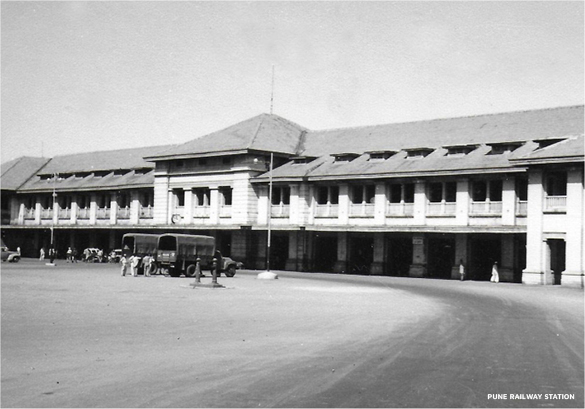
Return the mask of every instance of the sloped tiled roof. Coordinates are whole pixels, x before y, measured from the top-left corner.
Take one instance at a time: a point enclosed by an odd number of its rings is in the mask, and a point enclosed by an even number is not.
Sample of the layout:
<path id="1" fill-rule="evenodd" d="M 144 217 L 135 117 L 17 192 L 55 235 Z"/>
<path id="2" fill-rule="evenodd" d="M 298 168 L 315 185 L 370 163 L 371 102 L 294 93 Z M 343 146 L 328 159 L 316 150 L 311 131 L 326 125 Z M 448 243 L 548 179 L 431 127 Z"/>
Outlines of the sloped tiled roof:
<path id="1" fill-rule="evenodd" d="M 274 181 L 304 178 L 308 180 L 347 178 L 367 178 L 379 176 L 413 176 L 423 174 L 474 173 L 486 171 L 513 171 L 514 164 L 510 161 L 522 158 L 536 151 L 538 147 L 534 140 L 553 138 L 563 138 L 583 134 L 584 123 L 583 106 L 527 111 L 459 118 L 326 131 L 313 131 L 308 133 L 303 154 L 320 158 L 307 164 L 295 164 L 291 162 L 273 170 Z M 566 154 L 579 149 L 578 142 L 568 142 L 553 145 L 546 149 L 553 156 Z M 491 144 L 516 143 L 521 146 L 512 152 L 492 154 Z M 446 146 L 474 145 L 474 149 L 469 154 L 447 155 Z M 408 158 L 405 151 L 417 148 L 430 148 L 434 151 L 427 156 L 418 158 Z M 335 162 L 333 154 L 353 151 L 362 155 L 351 161 Z M 399 151 L 386 160 L 371 160 L 368 151 Z M 255 178 L 256 182 L 266 182 L 269 172 Z"/>
<path id="2" fill-rule="evenodd" d="M 152 188 L 154 185 L 154 170 L 150 170 L 144 173 L 133 171 L 128 171 L 123 174 L 118 175 L 114 172 L 110 172 L 103 176 L 98 176 L 92 174 L 82 177 L 77 177 L 73 175 L 62 178 L 58 178 L 56 182 L 52 178 L 46 179 L 35 175 L 19 189 L 19 192 L 50 192 L 54 186 L 56 191 L 84 191 L 107 190 L 125 189 L 134 188 Z"/>
<path id="3" fill-rule="evenodd" d="M 241 122 L 224 129 L 173 147 L 163 152 L 146 156 L 147 158 L 160 160 L 189 157 L 207 153 L 238 152 L 253 150 L 288 154 L 292 155 L 296 153 L 302 143 L 306 129 L 276 115 L 268 114 L 262 114 Z"/>
<path id="4" fill-rule="evenodd" d="M 585 159 L 585 146 L 583 134 L 578 136 L 572 137 L 541 149 L 538 149 L 524 156 L 513 159 L 513 162 L 520 164 L 530 164 L 547 163 L 560 161 L 567 162 L 571 161 L 578 162 L 583 162 Z"/>
<path id="5" fill-rule="evenodd" d="M 44 166 L 45 166 L 50 159 L 46 158 L 30 157 L 21 157 L 5 163 L 1 164 L 1 177 L 0 182 L 2 190 L 16 190 L 32 177 Z"/>
<path id="6" fill-rule="evenodd" d="M 407 148 L 436 147 L 465 144 L 480 144 L 503 142 L 523 141 L 579 134 L 583 133 L 584 110 L 582 105 L 557 108 L 464 117 L 413 122 L 318 131 L 311 131 L 307 136 L 304 151 L 300 154 L 319 156 L 326 154 L 346 152 L 362 152 L 381 150 L 399 150 Z"/>

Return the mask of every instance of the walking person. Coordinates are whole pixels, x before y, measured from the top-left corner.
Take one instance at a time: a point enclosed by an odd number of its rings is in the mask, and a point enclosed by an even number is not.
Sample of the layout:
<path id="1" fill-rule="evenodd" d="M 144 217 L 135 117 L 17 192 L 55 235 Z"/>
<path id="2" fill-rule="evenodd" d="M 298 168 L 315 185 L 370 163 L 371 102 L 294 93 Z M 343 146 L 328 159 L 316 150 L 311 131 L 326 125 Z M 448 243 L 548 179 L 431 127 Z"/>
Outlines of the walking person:
<path id="1" fill-rule="evenodd" d="M 460 259 L 459 267 L 460 281 L 464 281 L 465 280 L 465 276 L 466 272 L 465 271 L 465 267 L 462 259 Z"/>
<path id="2" fill-rule="evenodd" d="M 45 251 L 44 247 L 41 247 L 40 251 L 40 255 L 39 260 L 41 261 L 45 259 Z"/>
<path id="3" fill-rule="evenodd" d="M 123 277 L 125 276 L 127 271 L 127 267 L 128 261 L 124 255 L 123 255 L 120 260 L 121 266 L 121 276 Z"/>
<path id="4" fill-rule="evenodd" d="M 73 252 L 71 247 L 68 247 L 68 249 L 66 253 L 67 261 L 68 262 L 73 262 L 72 260 L 72 256 Z"/>
<path id="5" fill-rule="evenodd" d="M 141 258 L 137 256 L 133 255 L 130 259 L 130 270 L 133 277 L 136 277 L 138 274 L 138 266 L 139 268 Z"/>
<path id="6" fill-rule="evenodd" d="M 498 265 L 497 261 L 495 261 L 492 268 L 492 273 L 490 281 L 495 283 L 499 283 L 499 278 Z"/>

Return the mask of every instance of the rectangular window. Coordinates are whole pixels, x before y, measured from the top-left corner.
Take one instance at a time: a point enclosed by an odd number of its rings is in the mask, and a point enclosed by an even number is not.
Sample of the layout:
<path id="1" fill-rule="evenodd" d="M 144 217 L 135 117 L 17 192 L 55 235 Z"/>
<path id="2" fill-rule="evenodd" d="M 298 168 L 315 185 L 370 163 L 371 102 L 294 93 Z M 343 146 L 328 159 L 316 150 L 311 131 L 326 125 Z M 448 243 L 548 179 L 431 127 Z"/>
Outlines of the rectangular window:
<path id="1" fill-rule="evenodd" d="M 183 207 L 185 202 L 185 193 L 183 189 L 173 189 L 173 194 L 175 198 L 175 207 Z"/>
<path id="2" fill-rule="evenodd" d="M 503 184 L 502 180 L 490 180 L 489 183 L 489 195 L 490 201 L 502 201 L 502 196 Z"/>
<path id="3" fill-rule="evenodd" d="M 472 193 L 472 200 L 475 201 L 486 201 L 487 197 L 487 185 L 486 181 L 478 180 L 473 182 Z"/>
<path id="4" fill-rule="evenodd" d="M 398 184 L 391 184 L 389 187 L 389 199 L 390 203 L 400 203 L 402 198 L 402 185 Z"/>
<path id="5" fill-rule="evenodd" d="M 210 196 L 210 192 L 209 188 L 197 188 L 192 190 L 195 197 L 195 202 L 194 206 L 196 207 L 200 207 L 209 206 L 210 200 L 209 201 Z"/>
<path id="6" fill-rule="evenodd" d="M 516 180 L 516 191 L 517 199 L 521 201 L 527 201 L 528 197 L 528 180 L 525 178 L 519 178 L 517 179 Z"/>
<path id="7" fill-rule="evenodd" d="M 404 202 L 407 203 L 414 203 L 414 184 L 412 183 L 407 183 L 409 184 L 404 184 Z"/>
<path id="8" fill-rule="evenodd" d="M 351 201 L 353 204 L 368 203 L 374 203 L 375 193 L 375 185 L 361 185 L 357 186 L 351 186 Z"/>
<path id="9" fill-rule="evenodd" d="M 548 196 L 566 196 L 567 192 L 567 172 L 552 172 L 547 175 L 546 180 L 546 192 Z"/>
<path id="10" fill-rule="evenodd" d="M 222 200 L 222 205 L 229 206 L 233 205 L 232 204 L 232 188 L 230 187 L 220 187 L 219 190 Z"/>
<path id="11" fill-rule="evenodd" d="M 332 205 L 337 205 L 339 202 L 339 187 L 337 186 L 330 186 L 329 189 L 329 200 Z"/>
<path id="12" fill-rule="evenodd" d="M 271 203 L 274 205 L 278 205 L 282 204 L 286 205 L 290 204 L 290 187 L 286 186 L 284 187 L 274 187 L 273 186 Z"/>
<path id="13" fill-rule="evenodd" d="M 443 184 L 439 182 L 440 183 L 430 183 L 429 186 L 429 200 L 432 204 L 433 203 L 441 202 L 443 197 Z"/>
<path id="14" fill-rule="evenodd" d="M 327 204 L 328 200 L 328 187 L 322 186 L 318 186 L 317 189 L 316 196 L 317 204 L 323 205 Z"/>
<path id="15" fill-rule="evenodd" d="M 456 202 L 456 198 L 457 186 L 456 182 L 446 182 L 445 185 L 445 201 L 451 203 Z"/>

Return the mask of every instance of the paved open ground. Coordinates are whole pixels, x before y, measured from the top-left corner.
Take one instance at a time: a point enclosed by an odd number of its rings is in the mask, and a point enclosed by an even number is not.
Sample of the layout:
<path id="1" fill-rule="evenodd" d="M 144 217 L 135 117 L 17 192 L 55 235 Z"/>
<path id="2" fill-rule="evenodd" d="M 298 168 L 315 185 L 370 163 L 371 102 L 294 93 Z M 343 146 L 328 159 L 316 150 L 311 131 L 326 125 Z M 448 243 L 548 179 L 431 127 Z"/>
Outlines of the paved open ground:
<path id="1" fill-rule="evenodd" d="M 2 346 L 1 407 L 583 407 L 584 361 L 584 314 L 583 291 L 579 289 L 388 277 L 371 277 L 281 272 L 279 281 L 256 280 L 256 272 L 242 270 L 233 278 L 219 278 L 225 289 L 191 289 L 192 278 L 120 277 L 116 265 L 59 264 L 52 268 L 32 259 L 15 264 L 1 264 Z"/>

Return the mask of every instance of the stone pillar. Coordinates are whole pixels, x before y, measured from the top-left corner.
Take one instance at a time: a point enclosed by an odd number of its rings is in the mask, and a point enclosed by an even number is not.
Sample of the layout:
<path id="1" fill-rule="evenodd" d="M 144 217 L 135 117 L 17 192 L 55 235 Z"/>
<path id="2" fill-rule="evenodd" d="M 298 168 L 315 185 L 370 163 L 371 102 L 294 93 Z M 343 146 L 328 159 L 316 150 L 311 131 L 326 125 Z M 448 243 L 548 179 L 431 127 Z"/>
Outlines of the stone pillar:
<path id="1" fill-rule="evenodd" d="M 426 262 L 426 248 L 425 237 L 422 235 L 414 235 L 412 240 L 413 246 L 413 259 L 412 264 L 409 271 L 409 276 L 414 277 L 422 277 L 426 276 L 427 269 Z"/>
<path id="2" fill-rule="evenodd" d="M 17 209 L 18 207 L 17 219 L 17 223 L 22 225 L 24 222 L 25 204 L 23 203 L 19 203 Z"/>
<path id="3" fill-rule="evenodd" d="M 464 226 L 468 225 L 469 219 L 470 196 L 469 187 L 469 179 L 462 179 L 457 181 L 456 202 L 456 224 Z"/>
<path id="4" fill-rule="evenodd" d="M 290 206 L 289 221 L 291 225 L 298 225 L 302 224 L 299 212 L 300 208 L 300 188 L 299 184 L 290 184 Z"/>
<path id="5" fill-rule="evenodd" d="M 89 220 L 89 224 L 94 225 L 96 224 L 97 216 L 97 195 L 93 192 L 90 197 L 90 209 Z M 89 236 L 92 237 L 96 237 L 93 234 Z M 95 245 L 91 245 L 90 247 L 95 247 Z"/>
<path id="6" fill-rule="evenodd" d="M 78 209 L 77 196 L 74 196 L 72 201 L 71 204 L 71 222 L 74 226 L 77 222 L 78 212 Z"/>
<path id="7" fill-rule="evenodd" d="M 259 188 L 258 211 L 258 225 L 268 225 L 268 215 L 269 201 L 268 194 L 269 190 L 268 186 L 263 186 Z"/>
<path id="8" fill-rule="evenodd" d="M 414 213 L 413 220 L 416 225 L 424 225 L 426 222 L 426 204 L 427 198 L 425 190 L 425 183 L 421 180 L 417 180 L 415 184 L 414 199 Z"/>
<path id="9" fill-rule="evenodd" d="M 343 184 L 339 186 L 339 207 L 338 220 L 341 225 L 347 225 L 349 222 L 349 209 L 350 205 L 349 190 L 349 184 Z"/>
<path id="10" fill-rule="evenodd" d="M 380 275 L 384 274 L 384 270 L 385 265 L 384 260 L 385 256 L 384 252 L 385 248 L 384 243 L 384 235 L 381 233 L 377 234 L 374 234 L 373 262 L 370 270 L 370 274 L 375 275 Z"/>
<path id="11" fill-rule="evenodd" d="M 584 244 L 585 222 L 584 205 L 583 168 L 578 169 L 569 169 L 567 176 L 567 183 L 566 238 L 566 261 L 565 270 L 562 274 L 561 285 L 575 286 L 583 288 L 584 284 L 584 271 L 583 260 L 585 256 Z"/>
<path id="12" fill-rule="evenodd" d="M 460 261 L 462 260 L 466 270 L 466 275 L 468 278 L 468 268 L 469 264 L 468 259 L 468 234 L 464 233 L 460 234 L 455 234 L 455 257 L 454 266 L 452 267 L 451 276 L 452 279 L 460 279 L 460 274 L 459 269 Z"/>
<path id="13" fill-rule="evenodd" d="M 53 201 L 53 212 L 52 216 L 53 224 L 55 225 L 59 224 L 59 211 L 60 207 L 57 199 L 55 198 Z"/>
<path id="14" fill-rule="evenodd" d="M 41 216 L 42 206 L 40 202 L 38 200 L 35 204 L 35 224 L 41 224 Z"/>
<path id="15" fill-rule="evenodd" d="M 288 232 L 289 239 L 288 248 L 288 254 L 286 262 L 285 270 L 293 271 L 297 269 L 298 260 L 297 257 L 298 246 L 297 239 L 297 232 Z"/>
<path id="16" fill-rule="evenodd" d="M 502 225 L 515 225 L 515 218 L 516 211 L 515 207 L 516 203 L 515 178 L 513 177 L 509 177 L 503 180 L 502 197 Z"/>
<path id="17" fill-rule="evenodd" d="M 184 189 L 184 204 L 183 223 L 189 224 L 193 224 L 193 210 L 194 206 L 193 201 L 193 193 L 192 189 Z M 219 201 L 219 196 L 218 199 Z"/>
<path id="18" fill-rule="evenodd" d="M 500 235 L 501 241 L 501 258 L 500 265 L 498 270 L 500 282 L 514 282 L 514 263 L 515 245 L 514 236 L 511 234 L 504 234 Z"/>
<path id="19" fill-rule="evenodd" d="M 210 190 L 210 224 L 219 224 L 219 216 L 220 200 L 218 187 L 211 187 Z"/>
<path id="20" fill-rule="evenodd" d="M 523 271 L 522 278 L 522 282 L 526 284 L 544 284 L 544 256 L 543 251 L 545 243 L 543 245 L 543 197 L 544 193 L 543 180 L 543 175 L 541 170 L 529 171 L 528 178 L 528 198 L 527 221 L 526 267 Z"/>
<path id="21" fill-rule="evenodd" d="M 341 273 L 348 272 L 348 253 L 347 255 L 348 243 L 349 238 L 347 232 L 340 232 L 338 235 L 337 260 L 334 266 L 334 272 Z"/>
<path id="22" fill-rule="evenodd" d="M 117 210 L 118 212 L 117 194 L 112 192 L 110 198 L 110 224 L 114 226 L 117 222 Z"/>
<path id="23" fill-rule="evenodd" d="M 139 224 L 140 214 L 140 195 L 138 191 L 132 191 L 130 194 L 130 224 L 135 225 Z"/>
<path id="24" fill-rule="evenodd" d="M 385 223 L 386 201 L 387 201 L 386 194 L 386 185 L 383 183 L 376 183 L 375 188 L 375 199 L 374 220 L 374 224 L 379 225 L 384 225 Z"/>

